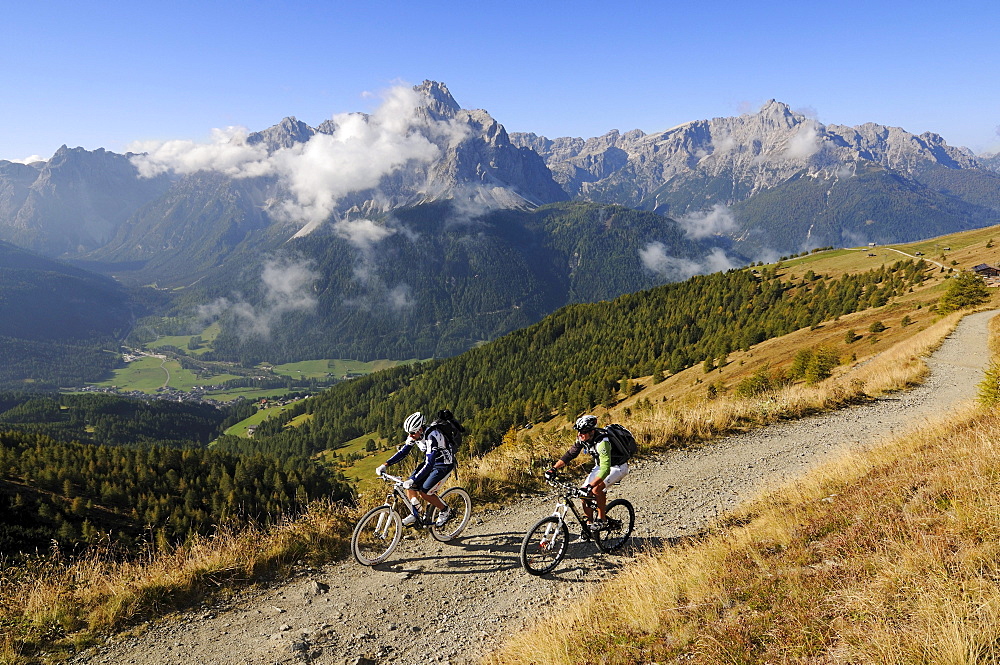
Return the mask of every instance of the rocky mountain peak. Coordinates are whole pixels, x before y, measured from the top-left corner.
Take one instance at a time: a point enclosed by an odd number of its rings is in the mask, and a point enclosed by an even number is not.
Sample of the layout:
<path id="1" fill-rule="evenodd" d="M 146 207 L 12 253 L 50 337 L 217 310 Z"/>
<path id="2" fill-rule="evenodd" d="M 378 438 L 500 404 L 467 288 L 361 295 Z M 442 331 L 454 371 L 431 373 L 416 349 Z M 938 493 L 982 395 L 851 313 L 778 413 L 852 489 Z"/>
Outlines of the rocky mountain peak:
<path id="1" fill-rule="evenodd" d="M 424 82 L 414 87 L 414 90 L 424 96 L 427 100 L 427 106 L 434 114 L 445 118 L 452 117 L 462 109 L 450 92 L 445 84 L 438 82 L 429 80 L 425 80 Z"/>
<path id="2" fill-rule="evenodd" d="M 794 114 L 789 105 L 783 102 L 778 101 L 774 99 L 771 99 L 765 102 L 757 113 L 758 115 L 771 116 L 790 117 Z"/>
<path id="3" fill-rule="evenodd" d="M 288 148 L 298 143 L 305 143 L 315 134 L 315 130 L 290 115 L 277 124 L 267 129 L 250 134 L 247 138 L 247 143 L 251 145 L 264 144 L 270 153 L 282 148 Z"/>

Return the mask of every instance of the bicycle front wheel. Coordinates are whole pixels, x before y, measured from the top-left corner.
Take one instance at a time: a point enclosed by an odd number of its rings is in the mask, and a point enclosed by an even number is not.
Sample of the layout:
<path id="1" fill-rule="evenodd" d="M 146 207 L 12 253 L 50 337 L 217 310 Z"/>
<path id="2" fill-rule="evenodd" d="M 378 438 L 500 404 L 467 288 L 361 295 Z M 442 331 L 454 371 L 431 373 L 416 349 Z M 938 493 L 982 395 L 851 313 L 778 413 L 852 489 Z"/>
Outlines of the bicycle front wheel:
<path id="1" fill-rule="evenodd" d="M 400 541 L 403 529 L 402 521 L 398 513 L 390 505 L 382 505 L 368 511 L 359 521 L 353 531 L 351 543 L 353 555 L 361 565 L 373 566 L 382 562 L 391 554 Z"/>
<path id="2" fill-rule="evenodd" d="M 528 573 L 535 575 L 541 575 L 549 572 L 555 568 L 565 555 L 569 537 L 567 526 L 555 516 L 548 516 L 537 522 L 528 532 L 523 539 L 520 550 L 520 560 L 522 565 Z"/>
<path id="3" fill-rule="evenodd" d="M 622 499 L 617 499 L 608 503 L 605 516 L 606 528 L 594 533 L 594 539 L 599 549 L 604 552 L 611 552 L 621 547 L 628 539 L 633 529 L 635 516 L 634 509 L 629 501 Z"/>
<path id="4" fill-rule="evenodd" d="M 432 525 L 430 530 L 433 537 L 439 541 L 446 542 L 460 535 L 470 520 L 472 509 L 472 499 L 466 490 L 460 487 L 452 487 L 441 494 L 440 498 L 451 511 L 451 517 L 443 526 Z"/>

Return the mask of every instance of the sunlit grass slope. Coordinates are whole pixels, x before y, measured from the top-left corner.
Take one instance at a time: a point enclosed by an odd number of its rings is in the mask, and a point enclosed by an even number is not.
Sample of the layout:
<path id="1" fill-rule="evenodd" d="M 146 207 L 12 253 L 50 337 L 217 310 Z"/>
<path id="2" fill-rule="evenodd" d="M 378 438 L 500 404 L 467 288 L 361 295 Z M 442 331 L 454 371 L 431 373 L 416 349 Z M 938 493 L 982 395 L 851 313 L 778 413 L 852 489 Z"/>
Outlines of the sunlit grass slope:
<path id="1" fill-rule="evenodd" d="M 1000 418 L 995 403 L 981 405 L 874 450 L 842 459 L 728 516 L 704 535 L 645 555 L 640 563 L 530 630 L 515 636 L 486 663 L 627 663 L 650 662 L 723 663 L 1000 663 L 1000 492 Z M 1000 324 L 995 318 L 992 325 L 995 337 Z"/>

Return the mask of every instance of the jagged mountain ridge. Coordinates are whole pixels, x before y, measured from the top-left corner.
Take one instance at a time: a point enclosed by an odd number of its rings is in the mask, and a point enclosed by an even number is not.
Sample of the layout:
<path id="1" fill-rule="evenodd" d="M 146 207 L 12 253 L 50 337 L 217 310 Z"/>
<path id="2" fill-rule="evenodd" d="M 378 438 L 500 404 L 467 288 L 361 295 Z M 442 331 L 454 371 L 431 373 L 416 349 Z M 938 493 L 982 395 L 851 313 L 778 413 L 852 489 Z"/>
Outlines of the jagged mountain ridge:
<path id="1" fill-rule="evenodd" d="M 866 162 L 912 175 L 937 164 L 950 168 L 978 168 L 977 160 L 968 149 L 949 147 L 939 135 L 928 133 L 917 136 L 896 128 L 867 123 L 856 128 L 838 125 L 825 125 L 791 110 L 789 106 L 771 99 L 755 114 L 690 122 L 652 135 L 636 129 L 622 134 L 616 130 L 585 140 L 578 138 L 549 139 L 529 133 L 512 133 L 512 143 L 533 149 L 543 157 L 559 183 L 570 196 L 607 202 L 605 196 L 627 182 L 632 188 L 627 200 L 612 201 L 619 204 L 650 209 L 664 209 L 655 196 L 673 180 L 697 174 L 714 178 L 726 175 L 734 181 L 729 197 L 719 202 L 730 205 L 778 185 L 802 171 L 813 177 L 834 178 L 841 169 Z M 687 209 L 662 211 L 683 214 Z"/>
<path id="2" fill-rule="evenodd" d="M 1000 175 L 935 134 L 916 135 L 871 123 L 855 127 L 824 125 L 773 100 L 755 114 L 690 122 L 652 135 L 636 130 L 587 139 L 511 134 L 485 110 L 463 110 L 444 84 L 427 81 L 406 92 L 408 115 L 392 118 L 402 155 L 373 178 L 325 182 L 328 204 L 308 223 L 288 212 L 299 184 L 279 171 L 163 170 L 143 178 L 138 165 L 151 156 L 63 148 L 50 161 L 26 165 L 0 162 L 0 237 L 51 255 L 73 256 L 131 283 L 187 288 L 185 299 L 230 299 L 260 312 L 271 297 L 260 277 L 274 256 L 299 257 L 319 278 L 312 284 L 323 312 L 316 318 L 293 312 L 295 327 L 318 353 L 356 353 L 360 358 L 446 355 L 535 320 L 560 304 L 604 298 L 659 282 L 819 246 L 904 241 L 1000 222 Z M 379 129 L 387 120 L 377 112 L 338 115 L 313 128 L 291 116 L 264 130 L 233 137 L 229 145 L 255 153 L 262 164 L 318 154 L 309 150 Z M 585 269 L 611 241 L 618 261 L 628 249 L 628 267 L 612 285 L 608 271 Z M 359 308 L 375 296 L 407 305 L 417 328 L 398 325 L 392 312 Z M 569 208 L 530 219 L 502 211 L 528 213 L 569 200 L 601 204 L 582 213 Z M 266 357 L 265 344 L 249 344 L 232 332 L 228 356 Z M 625 216 L 610 210 L 614 204 L 651 212 L 656 219 Z M 430 271 L 423 280 L 396 263 L 401 259 Z M 376 141 L 354 158 L 379 160 Z M 629 220 L 608 235 L 600 224 L 609 219 Z M 404 154 L 413 138 L 423 152 Z M 313 161 L 314 171 L 336 166 Z M 377 331 L 376 342 L 362 338 Z"/>
<path id="3" fill-rule="evenodd" d="M 182 176 L 162 174 L 152 178 L 141 177 L 130 155 L 63 147 L 47 162 L 24 165 L 0 160 L 0 238 L 51 256 L 95 253 L 92 258 L 109 263 L 147 261 L 159 253 L 172 254 L 182 247 L 199 247 L 204 237 L 218 236 L 205 212 L 237 197 L 245 200 L 237 226 L 259 229 L 263 223 L 284 240 L 302 230 L 275 214 L 289 195 L 270 177 L 247 178 L 225 187 L 207 171 Z M 427 123 L 448 123 L 455 131 L 451 134 L 427 133 L 427 139 L 438 149 L 438 158 L 424 162 L 412 160 L 404 167 L 382 177 L 377 186 L 348 192 L 330 212 L 335 216 L 358 217 L 383 215 L 396 209 L 444 199 L 456 199 L 472 210 L 530 208 L 568 198 L 551 178 L 541 158 L 531 150 L 513 146 L 503 127 L 483 110 L 462 110 L 445 85 L 428 81 L 413 89 L 424 100 L 417 113 Z M 301 146 L 317 135 L 335 136 L 339 125 L 331 119 L 313 128 L 290 116 L 273 126 L 245 137 L 249 146 L 264 146 L 269 154 Z M 223 199 L 222 204 L 185 205 L 178 200 L 186 196 L 206 200 L 214 189 Z M 260 212 L 268 213 L 262 223 Z M 349 114 L 364 119 L 366 114 Z"/>
<path id="4" fill-rule="evenodd" d="M 969 150 L 950 146 L 939 135 L 928 132 L 918 136 L 898 128 L 869 123 L 856 127 L 825 125 L 791 110 L 788 105 L 771 100 L 756 113 L 687 123 L 662 132 L 647 134 L 639 130 L 621 133 L 616 130 L 595 138 L 548 138 L 528 133 L 511 133 L 512 143 L 531 148 L 543 156 L 556 179 L 570 197 L 647 209 L 678 218 L 724 205 L 733 214 L 732 236 L 745 242 L 751 255 L 768 247 L 779 252 L 796 251 L 819 245 L 902 241 L 1000 222 L 1000 179 L 989 161 L 980 162 Z M 844 199 L 839 208 L 827 201 L 818 205 L 808 201 L 816 197 L 800 186 L 803 179 L 812 179 L 817 189 L 830 190 L 846 182 L 857 194 Z M 895 205 L 853 205 L 865 199 L 900 200 L 912 219 L 912 208 L 922 205 L 928 208 L 917 219 L 926 220 L 928 209 L 947 211 L 931 215 L 931 225 L 909 224 L 891 209 Z M 754 198 L 767 193 L 768 207 Z M 796 210 L 797 219 L 788 220 L 788 210 Z"/>
<path id="5" fill-rule="evenodd" d="M 724 205 L 735 211 L 735 226 L 727 231 L 735 240 L 769 237 L 777 253 L 800 249 L 815 239 L 802 233 L 792 236 L 770 232 L 768 225 L 790 226 L 777 210 L 740 219 L 740 207 L 762 192 L 784 201 L 777 208 L 795 209 L 799 187 L 783 188 L 806 176 L 832 185 L 877 167 L 901 180 L 916 199 L 930 201 L 930 206 L 954 210 L 933 226 L 946 232 L 999 221 L 1000 177 L 989 158 L 977 159 L 968 149 L 951 147 L 936 133 L 915 134 L 870 122 L 856 127 L 819 123 L 772 99 L 754 114 L 694 121 L 657 133 L 611 131 L 601 137 L 551 139 L 527 133 L 510 133 L 484 110 L 463 110 L 443 83 L 426 81 L 412 89 L 421 99 L 417 112 L 425 129 L 447 122 L 453 133 L 424 132 L 439 152 L 435 160 L 414 160 L 381 178 L 377 185 L 346 193 L 329 212 L 336 216 L 377 218 L 398 209 L 444 199 L 458 201 L 473 211 L 534 206 L 572 198 L 652 210 L 675 218 Z M 63 148 L 48 162 L 25 165 L 0 162 L 0 238 L 53 256 L 95 251 L 94 258 L 110 262 L 149 261 L 163 265 L 188 248 L 218 245 L 206 269 L 249 240 L 268 248 L 303 229 L 275 219 L 288 194 L 274 178 L 250 178 L 224 187 L 204 173 L 140 179 L 128 155 Z M 265 147 L 269 154 L 300 147 L 317 136 L 337 136 L 338 120 L 327 120 L 315 128 L 291 117 L 245 138 L 247 145 Z M 812 228 L 821 217 L 848 221 L 846 233 L 829 233 L 821 240 L 837 244 L 864 238 L 866 219 L 852 218 L 849 210 L 812 210 L 797 226 Z M 882 239 L 909 240 L 928 235 L 921 228 L 889 223 L 890 231 L 877 234 Z M 223 206 L 242 211 L 222 216 L 229 230 L 212 229 L 211 209 Z M 221 204 L 183 205 L 178 200 L 188 195 L 205 200 L 220 195 Z M 366 114 L 346 114 L 369 122 Z"/>
<path id="6" fill-rule="evenodd" d="M 281 209 L 290 197 L 275 177 L 234 178 L 203 171 L 180 178 L 164 195 L 143 207 L 121 226 L 111 240 L 89 257 L 114 266 L 143 264 L 133 281 L 167 283 L 190 283 L 210 275 L 237 252 L 243 261 L 248 255 L 275 251 L 291 238 L 307 235 L 325 226 L 324 232 L 331 233 L 329 224 L 308 226 L 282 218 Z M 444 85 L 427 81 L 414 89 L 422 100 L 415 125 L 438 150 L 437 160 L 410 160 L 405 167 L 381 176 L 377 187 L 348 192 L 329 210 L 334 219 L 372 219 L 381 224 L 393 211 L 441 200 L 453 200 L 476 215 L 494 209 L 528 209 L 568 198 L 552 180 L 541 158 L 531 150 L 512 146 L 503 127 L 483 111 L 467 111 L 460 108 Z M 271 156 L 279 151 L 300 149 L 315 137 L 337 137 L 345 120 L 329 120 L 313 128 L 294 118 L 286 118 L 279 123 L 245 138 L 248 145 L 263 145 Z M 451 133 L 435 133 L 434 128 L 447 124 Z M 349 114 L 368 123 L 366 114 Z"/>
<path id="7" fill-rule="evenodd" d="M 377 187 L 358 190 L 346 197 L 338 212 L 347 215 L 376 215 L 433 201 L 468 197 L 486 209 L 531 207 L 563 200 L 568 198 L 552 180 L 542 160 L 534 151 L 513 145 L 503 126 L 483 110 L 468 110 L 461 108 L 443 83 L 426 81 L 413 89 L 422 99 L 417 111 L 425 127 L 437 123 L 449 123 L 460 130 L 448 136 L 426 132 L 427 137 L 438 149 L 441 157 L 427 162 L 412 161 L 406 168 L 382 177 Z M 341 129 L 336 120 L 326 120 L 314 129 L 294 118 L 286 118 L 273 127 L 249 135 L 247 143 L 265 145 L 270 153 L 307 142 L 316 135 L 336 136 Z M 355 113 L 350 115 L 368 120 L 368 114 Z"/>

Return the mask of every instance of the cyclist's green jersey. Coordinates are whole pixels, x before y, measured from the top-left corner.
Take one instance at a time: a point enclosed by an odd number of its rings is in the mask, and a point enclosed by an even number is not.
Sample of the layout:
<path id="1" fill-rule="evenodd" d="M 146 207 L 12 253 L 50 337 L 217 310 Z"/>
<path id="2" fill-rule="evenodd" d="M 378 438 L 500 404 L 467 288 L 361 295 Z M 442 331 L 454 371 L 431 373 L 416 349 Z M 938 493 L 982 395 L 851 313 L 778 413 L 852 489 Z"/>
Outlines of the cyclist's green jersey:
<path id="1" fill-rule="evenodd" d="M 618 466 L 627 461 L 626 459 L 613 459 L 614 451 L 606 432 L 602 429 L 598 429 L 594 437 L 588 443 L 578 439 L 570 449 L 561 458 L 565 465 L 574 459 L 582 452 L 586 452 L 594 457 L 595 469 L 599 469 L 598 478 L 603 479 L 608 476 L 613 466 Z"/>

